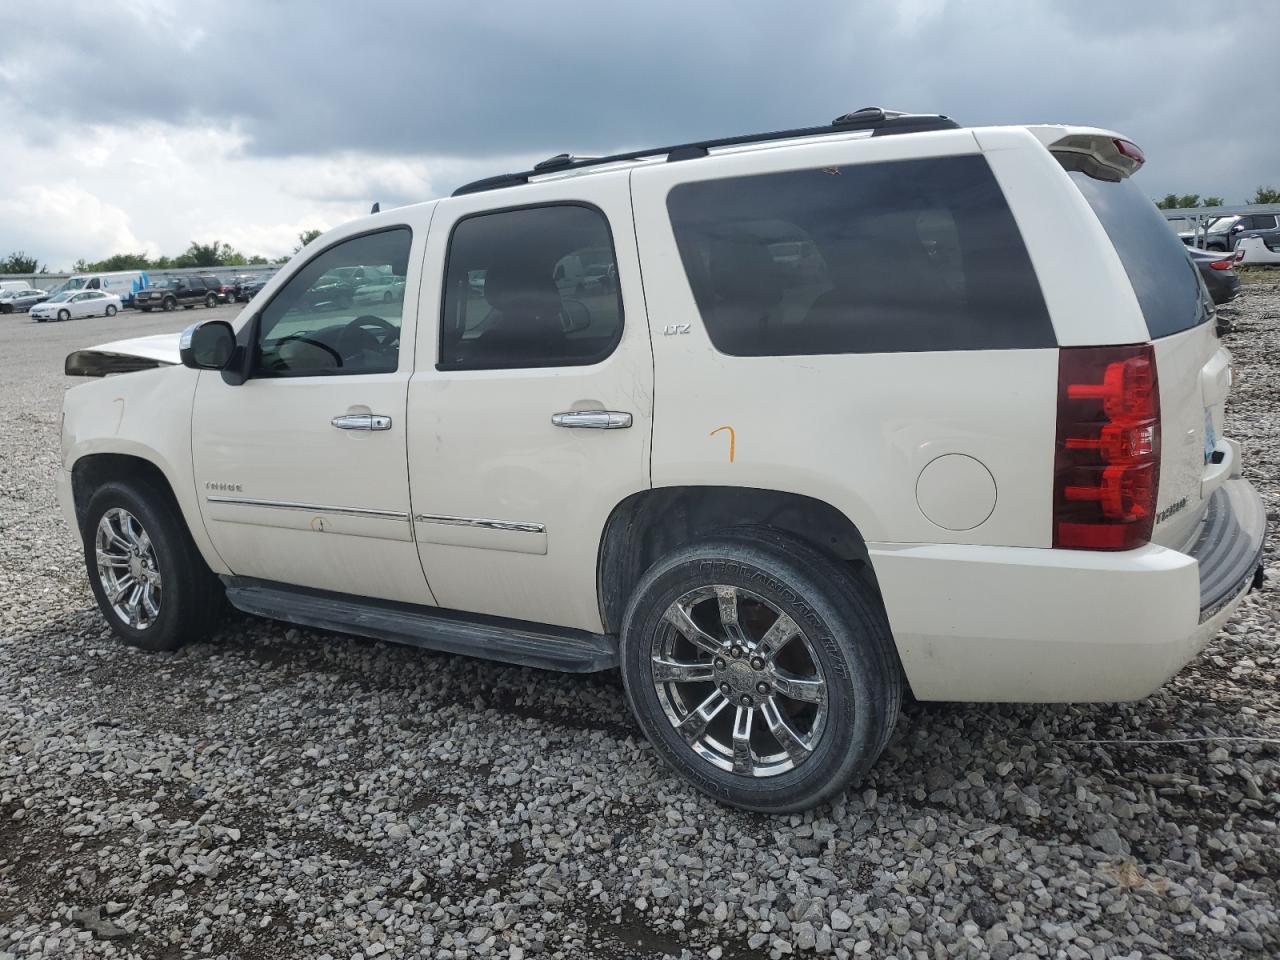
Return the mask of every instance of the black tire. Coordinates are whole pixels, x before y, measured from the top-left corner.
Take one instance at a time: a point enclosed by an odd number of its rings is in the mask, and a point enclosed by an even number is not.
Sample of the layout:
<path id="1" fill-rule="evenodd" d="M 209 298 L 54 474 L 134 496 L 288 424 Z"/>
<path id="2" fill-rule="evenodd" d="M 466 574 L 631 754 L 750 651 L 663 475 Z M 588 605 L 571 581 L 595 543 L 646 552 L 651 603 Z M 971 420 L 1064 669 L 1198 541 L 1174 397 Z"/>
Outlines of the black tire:
<path id="1" fill-rule="evenodd" d="M 71 316 L 68 310 L 63 309 L 58 311 L 57 316 L 58 321 L 65 321 L 69 320 Z"/>
<path id="2" fill-rule="evenodd" d="M 1222 252 L 1226 252 L 1226 246 L 1221 243 L 1210 243 L 1207 247 L 1208 251 Z"/>
<path id="3" fill-rule="evenodd" d="M 144 306 L 140 308 L 143 312 L 152 312 L 153 308 L 149 306 Z"/>
<path id="4" fill-rule="evenodd" d="M 197 549 L 176 507 L 166 492 L 142 481 L 111 481 L 98 488 L 91 498 L 81 533 L 87 572 L 95 598 L 113 632 L 129 645 L 152 651 L 174 650 L 184 643 L 203 640 L 216 625 L 223 608 L 223 593 L 220 581 L 211 573 Z M 161 588 L 158 612 L 153 622 L 141 629 L 134 628 L 114 609 L 106 594 L 97 565 L 95 536 L 103 515 L 113 508 L 123 509 L 136 518 L 150 539 L 160 576 Z"/>
<path id="5" fill-rule="evenodd" d="M 746 528 L 680 549 L 656 563 L 642 578 L 628 605 L 622 626 L 621 667 L 627 697 L 642 729 L 664 760 L 702 792 L 733 807 L 775 814 L 800 811 L 827 801 L 866 774 L 888 741 L 899 714 L 903 686 L 901 668 L 880 598 L 871 583 L 806 545 L 767 529 Z M 650 665 L 658 644 L 675 630 L 663 617 L 674 602 L 699 588 L 724 584 L 753 594 L 792 619 L 802 632 L 803 651 L 825 684 L 825 719 L 808 753 L 790 769 L 763 778 L 723 769 L 693 750 L 666 713 Z M 764 716 L 763 707 L 753 710 L 754 723 Z M 704 684 L 714 698 L 716 682 Z M 753 764 L 757 756 L 755 744 L 748 753 Z M 695 699 L 703 695 L 692 683 Z"/>
<path id="6" fill-rule="evenodd" d="M 117 309 L 113 304 L 108 304 L 105 309 L 105 315 L 108 317 L 114 317 L 117 313 Z"/>
<path id="7" fill-rule="evenodd" d="M 218 304 L 218 297 L 214 294 L 209 294 L 205 300 L 205 308 L 215 308 Z"/>
<path id="8" fill-rule="evenodd" d="M 171 298 L 165 298 L 162 304 L 162 309 L 167 312 L 175 310 L 177 304 L 175 299 L 170 297 Z"/>
<path id="9" fill-rule="evenodd" d="M 13 312 L 13 307 L 9 304 L 0 304 L 0 314 L 9 314 Z"/>

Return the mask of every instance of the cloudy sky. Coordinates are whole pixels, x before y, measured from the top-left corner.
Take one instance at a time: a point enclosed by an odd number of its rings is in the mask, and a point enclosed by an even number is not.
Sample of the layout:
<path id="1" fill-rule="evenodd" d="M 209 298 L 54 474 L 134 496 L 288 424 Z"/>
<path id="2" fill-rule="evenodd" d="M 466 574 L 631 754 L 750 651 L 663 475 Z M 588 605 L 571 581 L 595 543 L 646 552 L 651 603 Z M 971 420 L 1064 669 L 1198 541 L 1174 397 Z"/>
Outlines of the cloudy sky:
<path id="1" fill-rule="evenodd" d="M 175 0 L 46 0 L 5 12 L 0 67 L 0 257 L 19 247 L 55 268 L 124 251 L 179 253 L 191 239 L 227 241 L 246 253 L 289 253 L 299 230 L 328 227 L 365 212 L 375 198 L 387 206 L 443 195 L 465 180 L 519 167 L 561 151 L 590 153 L 809 124 L 870 104 L 951 115 L 965 125 L 1047 121 L 1099 125 L 1125 131 L 1147 151 L 1147 193 L 1198 192 L 1241 202 L 1260 184 L 1280 185 L 1280 106 L 1271 54 L 1258 58 L 1255 39 L 1280 37 L 1279 0 L 1237 0 L 1216 4 L 1175 0 L 821 0 L 645 0 L 628 4 L 514 0 L 438 3 L 431 0 L 224 0 L 205 14 Z"/>

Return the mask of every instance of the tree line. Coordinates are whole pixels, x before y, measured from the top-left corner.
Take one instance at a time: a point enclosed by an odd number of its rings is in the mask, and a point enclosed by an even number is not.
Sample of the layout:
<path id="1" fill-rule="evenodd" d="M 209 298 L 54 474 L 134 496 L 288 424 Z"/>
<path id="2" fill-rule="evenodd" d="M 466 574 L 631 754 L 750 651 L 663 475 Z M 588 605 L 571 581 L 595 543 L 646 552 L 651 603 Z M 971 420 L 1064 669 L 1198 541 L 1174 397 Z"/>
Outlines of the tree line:
<path id="1" fill-rule="evenodd" d="M 158 270 L 197 267 L 228 267 L 276 264 L 285 263 L 290 257 L 285 256 L 272 260 L 259 255 L 244 255 L 229 244 L 218 241 L 203 244 L 193 240 L 184 252 L 172 257 L 163 255 L 154 258 L 145 253 L 119 253 L 98 261 L 78 260 L 71 266 L 74 273 L 105 272 L 129 270 Z M 0 260 L 0 274 L 26 274 L 49 273 L 49 266 L 40 264 L 37 258 L 19 250 Z M 293 253 L 295 254 L 321 234 L 321 230 L 313 229 L 300 232 Z"/>
<path id="2" fill-rule="evenodd" d="M 1199 207 L 1209 207 L 1224 206 L 1224 198 L 1217 196 L 1208 196 L 1202 197 L 1198 194 L 1188 194 L 1180 195 L 1173 193 L 1168 193 L 1165 197 L 1155 200 L 1156 206 L 1162 209 L 1185 209 Z M 1255 192 L 1254 197 L 1243 202 L 1247 204 L 1273 204 L 1280 203 L 1280 190 L 1270 187 L 1258 187 Z"/>

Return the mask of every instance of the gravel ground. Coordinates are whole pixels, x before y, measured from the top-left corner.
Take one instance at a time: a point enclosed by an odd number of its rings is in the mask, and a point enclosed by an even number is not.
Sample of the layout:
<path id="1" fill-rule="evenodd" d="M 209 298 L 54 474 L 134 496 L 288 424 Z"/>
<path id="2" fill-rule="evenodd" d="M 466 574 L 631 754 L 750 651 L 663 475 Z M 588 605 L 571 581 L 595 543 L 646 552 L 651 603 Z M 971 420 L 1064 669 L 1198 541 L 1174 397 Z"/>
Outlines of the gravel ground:
<path id="1" fill-rule="evenodd" d="M 598 957 L 774 958 L 805 954 L 880 957 L 1232 957 L 1280 955 L 1280 709 L 1277 560 L 1268 554 L 1268 581 L 1201 657 L 1147 702 L 1073 707 L 911 704 L 871 779 L 831 808 L 778 820 L 728 811 L 692 792 L 663 769 L 630 720 L 613 679 L 566 677 L 238 618 L 210 642 L 170 655 L 146 655 L 114 643 L 92 601 L 77 550 L 53 500 L 63 355 L 75 346 L 183 325 L 191 315 L 125 316 L 39 327 L 22 317 L 0 317 L 0 857 L 0 956 L 149 958 Z M 1250 284 L 1229 314 L 1238 372 L 1229 431 L 1247 445 L 1247 472 L 1265 493 L 1272 522 L 1279 518 L 1280 285 Z"/>

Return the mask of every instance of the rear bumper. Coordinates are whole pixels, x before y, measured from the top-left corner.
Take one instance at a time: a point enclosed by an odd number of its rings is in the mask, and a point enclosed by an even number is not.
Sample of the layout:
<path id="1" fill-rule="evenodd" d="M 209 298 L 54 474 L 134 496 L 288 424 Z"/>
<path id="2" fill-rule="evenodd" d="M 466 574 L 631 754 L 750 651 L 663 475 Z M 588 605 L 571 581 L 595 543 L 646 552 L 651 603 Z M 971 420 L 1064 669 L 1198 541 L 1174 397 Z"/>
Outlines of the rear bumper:
<path id="1" fill-rule="evenodd" d="M 915 696 L 923 700 L 1014 702 L 1085 702 L 1131 700 L 1147 696 L 1181 668 L 1221 629 L 1253 582 L 1262 552 L 1266 518 L 1256 491 L 1244 480 L 1235 478 L 1216 490 L 1193 542 L 1183 551 L 1152 544 L 1130 551 L 1113 553 L 1009 547 L 871 544 L 870 553 L 903 666 Z"/>

